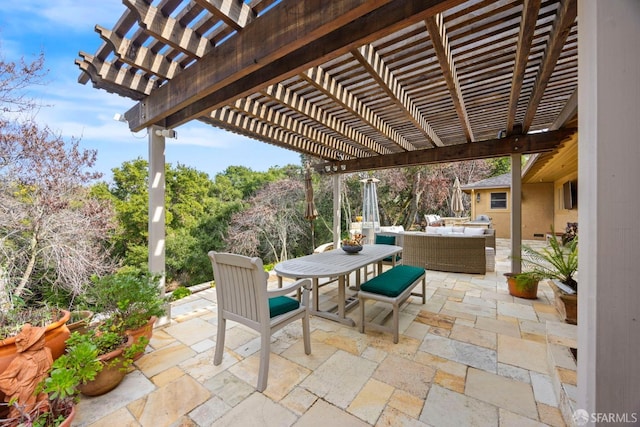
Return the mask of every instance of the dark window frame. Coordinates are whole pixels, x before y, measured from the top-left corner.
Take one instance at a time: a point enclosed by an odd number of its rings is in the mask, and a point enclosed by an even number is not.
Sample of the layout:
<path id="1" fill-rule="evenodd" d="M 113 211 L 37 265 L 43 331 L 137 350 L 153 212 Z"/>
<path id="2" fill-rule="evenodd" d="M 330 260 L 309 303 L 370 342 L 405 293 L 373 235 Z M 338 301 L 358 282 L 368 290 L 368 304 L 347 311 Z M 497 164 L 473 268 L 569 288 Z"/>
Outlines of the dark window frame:
<path id="1" fill-rule="evenodd" d="M 508 205 L 507 200 L 507 192 L 491 192 L 490 195 L 490 209 L 507 209 Z"/>

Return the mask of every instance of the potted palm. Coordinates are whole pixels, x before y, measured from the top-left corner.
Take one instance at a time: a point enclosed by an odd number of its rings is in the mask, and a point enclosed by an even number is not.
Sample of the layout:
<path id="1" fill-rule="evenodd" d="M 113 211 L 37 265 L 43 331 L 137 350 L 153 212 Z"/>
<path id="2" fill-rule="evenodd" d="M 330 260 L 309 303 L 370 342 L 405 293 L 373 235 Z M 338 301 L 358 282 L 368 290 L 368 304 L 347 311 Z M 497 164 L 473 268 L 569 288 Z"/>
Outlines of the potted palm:
<path id="1" fill-rule="evenodd" d="M 578 239 L 577 235 L 564 245 L 554 238 L 550 239 L 549 246 L 539 250 L 534 249 L 528 246 L 523 246 L 523 265 L 534 274 L 538 275 L 542 278 L 550 279 L 550 285 L 554 291 L 556 307 L 567 323 L 577 324 L 577 296 L 578 284 L 575 278 L 578 268 Z"/>

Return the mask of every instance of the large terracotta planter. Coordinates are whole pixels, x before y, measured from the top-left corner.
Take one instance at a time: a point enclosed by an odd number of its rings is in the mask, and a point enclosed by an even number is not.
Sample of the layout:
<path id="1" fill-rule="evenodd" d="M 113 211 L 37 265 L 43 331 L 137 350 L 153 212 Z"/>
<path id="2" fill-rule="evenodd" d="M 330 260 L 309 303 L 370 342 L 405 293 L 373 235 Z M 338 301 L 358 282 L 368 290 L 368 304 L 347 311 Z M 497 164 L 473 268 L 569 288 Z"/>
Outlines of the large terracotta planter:
<path id="1" fill-rule="evenodd" d="M 126 345 L 109 353 L 99 356 L 99 360 L 103 363 L 103 369 L 96 375 L 95 379 L 84 384 L 79 385 L 78 389 L 83 395 L 90 396 L 96 396 L 104 394 L 110 391 L 119 385 L 125 377 L 127 370 L 124 366 L 124 361 L 122 355 L 125 348 L 133 344 L 133 338 L 129 337 Z"/>
<path id="2" fill-rule="evenodd" d="M 124 331 L 125 333 L 133 338 L 133 343 L 137 343 L 139 338 L 144 336 L 149 340 L 151 339 L 153 332 L 153 327 L 157 319 L 157 316 L 152 316 L 147 323 L 143 326 L 137 329 Z M 140 358 L 144 353 L 143 349 L 142 351 L 136 354 L 133 359 L 136 360 Z"/>
<path id="3" fill-rule="evenodd" d="M 66 310 L 61 310 L 63 314 L 61 318 L 47 326 L 45 332 L 45 346 L 50 349 L 54 360 L 61 356 L 65 350 L 65 342 L 69 336 L 70 332 L 66 324 L 70 317 L 70 312 Z M 15 336 L 0 341 L 0 373 L 3 372 L 15 357 L 16 355 Z"/>
<path id="4" fill-rule="evenodd" d="M 538 281 L 532 282 L 532 284 L 527 286 L 523 286 L 518 284 L 516 279 L 513 273 L 506 273 L 504 274 L 507 279 L 508 288 L 510 295 L 521 298 L 528 299 L 537 299 Z"/>
<path id="5" fill-rule="evenodd" d="M 578 309 L 577 304 L 577 294 L 569 294 L 559 288 L 555 281 L 551 280 L 549 282 L 554 294 L 555 307 L 564 319 L 566 323 L 573 324 L 577 324 L 577 313 Z"/>

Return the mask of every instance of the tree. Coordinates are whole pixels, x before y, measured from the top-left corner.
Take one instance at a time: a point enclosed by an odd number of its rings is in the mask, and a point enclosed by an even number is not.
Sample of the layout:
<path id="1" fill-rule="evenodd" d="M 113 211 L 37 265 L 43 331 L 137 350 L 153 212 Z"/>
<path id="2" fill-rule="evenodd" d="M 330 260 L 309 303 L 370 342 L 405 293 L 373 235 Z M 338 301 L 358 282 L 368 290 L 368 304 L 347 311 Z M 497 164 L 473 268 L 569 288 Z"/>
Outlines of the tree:
<path id="1" fill-rule="evenodd" d="M 303 215 L 304 195 L 304 186 L 300 179 L 285 178 L 273 183 L 268 183 L 249 200 L 247 209 L 235 214 L 229 227 L 227 241 L 227 248 L 231 251 L 249 256 L 260 256 L 267 262 L 278 262 L 288 259 L 290 254 L 289 248 L 298 248 L 306 235 L 307 229 Z"/>
<path id="2" fill-rule="evenodd" d="M 67 143 L 47 127 L 36 124 L 29 116 L 35 114 L 37 103 L 26 95 L 26 89 L 41 82 L 44 75 L 44 58 L 41 54 L 37 59 L 30 63 L 21 60 L 17 63 L 0 60 L 0 305 L 10 307 L 17 298 L 33 303 L 60 293 L 72 299 L 80 293 L 92 274 L 110 271 L 113 266 L 105 249 L 105 240 L 113 226 L 110 205 L 91 197 L 86 188 L 87 184 L 101 175 L 92 171 L 97 152 L 80 149 L 77 139 Z"/>
<path id="3" fill-rule="evenodd" d="M 49 128 L 41 128 L 33 122 L 16 122 L 0 121 L 0 151 L 3 162 L 0 168 L 0 230 L 3 237 L 0 241 L 0 267 L 6 271 L 6 282 L 0 284 L 15 297 L 28 297 L 26 290 L 38 295 L 57 287 L 63 289 L 73 297 L 81 292 L 91 275 L 111 271 L 113 266 L 104 247 L 106 238 L 114 225 L 110 205 L 91 197 L 84 186 L 100 175 L 89 171 L 95 161 L 96 152 L 78 149 L 78 141 L 72 141 L 68 147 L 59 135 L 53 134 Z"/>

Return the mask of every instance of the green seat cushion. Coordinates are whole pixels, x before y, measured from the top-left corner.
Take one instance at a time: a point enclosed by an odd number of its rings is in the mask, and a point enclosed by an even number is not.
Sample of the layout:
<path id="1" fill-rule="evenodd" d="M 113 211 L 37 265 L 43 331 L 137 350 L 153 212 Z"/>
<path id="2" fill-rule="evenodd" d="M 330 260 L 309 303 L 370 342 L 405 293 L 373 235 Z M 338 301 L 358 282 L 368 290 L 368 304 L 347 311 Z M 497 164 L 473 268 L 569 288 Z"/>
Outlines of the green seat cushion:
<path id="1" fill-rule="evenodd" d="M 394 245 L 396 241 L 395 236 L 380 235 L 376 235 L 375 238 L 375 244 L 379 244 Z"/>
<path id="2" fill-rule="evenodd" d="M 300 304 L 297 300 L 286 296 L 280 296 L 272 298 L 268 300 L 269 304 L 270 318 L 272 318 L 299 308 Z"/>
<path id="3" fill-rule="evenodd" d="M 377 276 L 361 285 L 361 290 L 390 297 L 396 297 L 399 295 L 423 275 L 425 274 L 425 269 L 419 267 L 404 265 L 399 265 Z"/>

